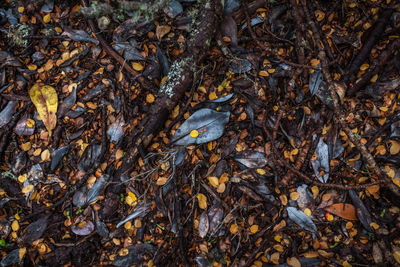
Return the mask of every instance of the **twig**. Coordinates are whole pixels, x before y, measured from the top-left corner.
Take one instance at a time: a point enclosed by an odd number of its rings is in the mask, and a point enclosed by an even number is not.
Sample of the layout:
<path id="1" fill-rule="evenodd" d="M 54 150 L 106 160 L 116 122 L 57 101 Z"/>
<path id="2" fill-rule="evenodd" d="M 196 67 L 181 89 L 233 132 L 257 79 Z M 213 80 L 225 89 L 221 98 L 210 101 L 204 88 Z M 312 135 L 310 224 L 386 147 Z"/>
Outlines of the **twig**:
<path id="1" fill-rule="evenodd" d="M 342 86 L 333 82 L 330 72 L 329 72 L 327 60 L 324 48 L 321 43 L 321 39 L 316 25 L 314 21 L 311 17 L 310 13 L 307 8 L 307 4 L 305 0 L 301 0 L 306 17 L 309 24 L 310 25 L 319 50 L 319 57 L 321 61 L 323 75 L 324 79 L 327 84 L 331 99 L 333 104 L 334 110 L 341 127 L 346 134 L 349 139 L 357 148 L 361 153 L 366 160 L 369 166 L 374 170 L 380 180 L 376 182 L 382 183 L 386 183 L 387 187 L 394 193 L 398 196 L 400 196 L 400 190 L 393 184 L 391 179 L 384 174 L 376 163 L 373 157 L 369 152 L 365 145 L 360 142 L 355 136 L 349 127 L 346 123 L 345 115 L 342 112 L 339 101 L 339 98 L 336 92 Z"/>
<path id="2" fill-rule="evenodd" d="M 245 13 L 249 32 L 254 41 L 263 49 L 268 53 L 273 55 L 275 57 L 280 61 L 288 65 L 299 68 L 305 68 L 319 70 L 321 69 L 318 67 L 311 66 L 307 65 L 294 63 L 290 61 L 287 60 L 273 51 L 271 47 L 269 47 L 265 46 L 262 42 L 259 41 L 253 30 L 251 26 L 251 21 L 248 13 L 246 9 L 244 12 L 246 12 Z"/>

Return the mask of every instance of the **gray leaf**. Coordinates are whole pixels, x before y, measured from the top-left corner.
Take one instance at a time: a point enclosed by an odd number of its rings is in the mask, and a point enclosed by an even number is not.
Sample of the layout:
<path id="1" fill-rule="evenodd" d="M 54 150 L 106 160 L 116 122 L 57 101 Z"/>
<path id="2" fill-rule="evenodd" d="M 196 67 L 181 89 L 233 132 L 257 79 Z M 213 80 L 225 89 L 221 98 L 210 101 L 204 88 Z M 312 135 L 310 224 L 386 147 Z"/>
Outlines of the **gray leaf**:
<path id="1" fill-rule="evenodd" d="M 207 213 L 207 211 L 203 211 L 203 212 L 200 217 L 199 222 L 198 229 L 200 237 L 203 238 L 207 235 L 209 228 L 209 219 Z"/>
<path id="2" fill-rule="evenodd" d="M 317 233 L 317 228 L 316 226 L 309 216 L 308 216 L 302 211 L 295 209 L 297 208 L 291 207 L 287 207 L 287 210 L 289 218 L 297 224 L 304 229 L 313 233 Z"/>
<path id="3" fill-rule="evenodd" d="M 79 227 L 75 225 L 74 224 L 71 228 L 72 232 L 76 234 L 77 235 L 85 236 L 91 234 L 94 230 L 95 227 L 94 226 L 93 222 L 89 221 L 86 221 L 86 223 L 83 227 Z"/>
<path id="4" fill-rule="evenodd" d="M 209 142 L 217 139 L 222 136 L 226 124 L 229 122 L 230 112 L 219 112 L 209 109 L 202 109 L 197 111 L 193 114 L 177 129 L 173 138 L 170 142 L 179 145 L 200 144 Z M 190 134 L 192 130 L 197 130 L 199 134 L 196 138 L 191 137 Z"/>
<path id="5" fill-rule="evenodd" d="M 329 155 L 328 146 L 321 138 L 319 141 L 316 149 L 317 157 L 315 161 L 311 161 L 314 171 L 315 174 L 321 182 L 326 183 L 329 177 Z M 322 176 L 319 175 L 321 170 L 324 170 L 324 175 Z"/>
<path id="6" fill-rule="evenodd" d="M 310 74 L 309 81 L 309 88 L 312 95 L 315 95 L 318 90 L 323 79 L 322 77 L 322 73 L 321 71 L 315 70 L 314 72 Z"/>
<path id="7" fill-rule="evenodd" d="M 138 205 L 136 206 L 133 212 L 124 219 L 118 223 L 116 227 L 118 228 L 122 225 L 128 221 L 132 220 L 139 217 L 143 217 L 147 215 L 151 209 L 151 203 L 144 203 L 146 204 Z"/>
<path id="8" fill-rule="evenodd" d="M 264 167 L 267 163 L 268 161 L 263 153 L 257 151 L 245 150 L 244 151 L 237 153 L 234 157 L 234 159 L 248 168 L 260 168 Z"/>
<path id="9" fill-rule="evenodd" d="M 107 133 L 110 137 L 110 142 L 117 142 L 120 140 L 124 133 L 122 127 L 123 127 L 125 123 L 124 119 L 120 116 L 109 126 Z"/>
<path id="10" fill-rule="evenodd" d="M 95 182 L 95 183 L 90 189 L 87 194 L 87 198 L 86 203 L 88 204 L 93 202 L 97 200 L 99 195 L 101 192 L 104 186 L 107 182 L 109 177 L 109 175 L 105 174 L 101 176 L 98 181 Z"/>
<path id="11" fill-rule="evenodd" d="M 6 106 L 0 113 L 0 128 L 4 126 L 10 122 L 14 113 L 18 102 L 16 101 L 9 101 Z"/>

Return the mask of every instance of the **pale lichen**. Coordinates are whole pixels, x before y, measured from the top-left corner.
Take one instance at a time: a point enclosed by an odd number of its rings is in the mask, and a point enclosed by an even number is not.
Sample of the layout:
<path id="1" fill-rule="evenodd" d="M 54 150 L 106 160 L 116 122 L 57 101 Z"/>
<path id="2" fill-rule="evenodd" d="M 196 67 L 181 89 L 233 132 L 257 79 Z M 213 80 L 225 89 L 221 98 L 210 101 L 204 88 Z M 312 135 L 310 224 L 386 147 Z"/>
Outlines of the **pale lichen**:
<path id="1" fill-rule="evenodd" d="M 172 65 L 170 70 L 168 74 L 166 82 L 161 86 L 159 92 L 166 95 L 170 98 L 171 98 L 175 95 L 174 89 L 179 82 L 183 81 L 186 77 L 182 74 L 183 69 L 186 65 L 190 61 L 191 57 L 189 58 L 183 59 L 179 61 L 175 61 Z"/>

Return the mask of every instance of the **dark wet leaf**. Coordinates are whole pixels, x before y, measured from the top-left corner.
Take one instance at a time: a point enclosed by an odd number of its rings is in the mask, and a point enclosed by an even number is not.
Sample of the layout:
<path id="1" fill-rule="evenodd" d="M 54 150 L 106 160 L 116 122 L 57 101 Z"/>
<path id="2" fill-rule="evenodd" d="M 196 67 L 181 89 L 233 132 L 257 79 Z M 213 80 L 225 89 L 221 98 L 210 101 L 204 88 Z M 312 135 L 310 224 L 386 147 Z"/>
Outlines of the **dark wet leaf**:
<path id="1" fill-rule="evenodd" d="M 45 215 L 36 221 L 28 225 L 25 229 L 22 234 L 21 239 L 24 244 L 29 245 L 34 241 L 42 237 L 42 236 L 48 225 L 48 221 L 49 215 Z"/>
<path id="2" fill-rule="evenodd" d="M 83 108 L 79 106 L 74 110 L 71 110 L 66 113 L 65 115 L 69 117 L 74 119 L 80 116 L 87 111 Z"/>
<path id="3" fill-rule="evenodd" d="M 169 72 L 170 68 L 169 64 L 168 59 L 164 52 L 161 48 L 157 46 L 157 51 L 156 53 L 158 61 L 160 66 L 161 72 L 162 77 L 167 76 Z"/>
<path id="4" fill-rule="evenodd" d="M 200 144 L 209 142 L 217 139 L 222 136 L 225 128 L 225 125 L 229 122 L 230 112 L 219 112 L 209 109 L 201 109 L 192 114 L 176 131 L 174 136 L 171 140 L 171 143 L 178 145 Z M 194 132 L 196 132 L 198 137 L 192 137 L 197 135 L 193 135 Z"/>
<path id="5" fill-rule="evenodd" d="M 6 257 L 2 259 L 2 261 L 0 263 L 1 267 L 3 267 L 7 266 L 21 262 L 22 258 L 21 260 L 19 256 L 20 252 L 20 248 L 16 248 L 18 249 L 15 249 L 6 255 Z"/>
<path id="6" fill-rule="evenodd" d="M 246 113 L 249 117 L 251 121 L 253 129 L 255 127 L 254 112 L 254 111 L 250 104 L 247 104 L 246 107 Z"/>
<path id="7" fill-rule="evenodd" d="M 6 204 L 10 201 L 10 199 L 6 197 L 2 197 L 4 198 L 0 199 L 0 209 L 2 209 L 5 205 Z M 0 239 L 4 239 L 2 238 L 1 237 L 2 234 L 1 233 L 3 225 L 0 223 Z"/>
<path id="8" fill-rule="evenodd" d="M 212 266 L 210 262 L 206 259 L 200 256 L 199 256 L 197 257 L 196 258 L 196 263 L 198 267 L 210 267 Z"/>
<path id="9" fill-rule="evenodd" d="M 223 103 L 228 101 L 231 100 L 234 95 L 235 94 L 228 94 L 228 95 L 217 98 L 213 100 L 209 100 L 205 102 L 216 103 Z"/>
<path id="10" fill-rule="evenodd" d="M 238 58 L 240 59 L 231 60 L 229 66 L 229 71 L 230 71 L 236 74 L 242 74 L 251 71 L 252 67 L 250 61 L 245 58 Z"/>
<path id="11" fill-rule="evenodd" d="M 317 92 L 323 79 L 322 74 L 322 72 L 318 70 L 315 70 L 314 72 L 310 74 L 309 81 L 310 94 L 315 95 Z"/>
<path id="12" fill-rule="evenodd" d="M 78 165 L 78 169 L 81 171 L 86 173 L 88 171 L 92 168 L 96 168 L 100 163 L 99 164 L 99 160 L 101 157 L 101 145 L 97 144 L 91 144 L 85 149 L 79 161 Z"/>
<path id="13" fill-rule="evenodd" d="M 391 128 L 391 133 L 390 137 L 399 137 L 400 135 L 400 121 L 394 123 L 392 123 Z"/>
<path id="14" fill-rule="evenodd" d="M 329 149 L 327 144 L 320 138 L 315 152 L 317 155 L 317 157 L 315 161 L 311 161 L 314 171 L 314 173 L 318 178 L 321 182 L 326 183 L 329 177 Z M 323 169 L 324 172 L 323 176 L 320 176 L 320 173 Z"/>
<path id="15" fill-rule="evenodd" d="M 179 1 L 175 0 L 173 0 L 168 3 L 167 7 L 164 8 L 164 12 L 171 18 L 174 18 L 179 15 L 183 12 L 183 8 Z"/>
<path id="16" fill-rule="evenodd" d="M 35 129 L 35 125 L 32 126 L 34 127 L 28 127 L 26 122 L 27 122 L 28 119 L 30 119 L 26 113 L 17 123 L 15 129 L 15 133 L 18 135 L 31 135 L 34 133 Z"/>
<path id="17" fill-rule="evenodd" d="M 184 163 L 185 158 L 187 153 L 185 148 L 180 148 L 176 154 L 174 161 L 174 164 L 177 166 L 179 166 Z"/>
<path id="18" fill-rule="evenodd" d="M 0 9 L 0 25 L 2 25 L 6 24 L 8 20 L 6 11 L 4 9 Z"/>
<path id="19" fill-rule="evenodd" d="M 88 33 L 82 30 L 79 30 L 71 29 L 68 28 L 61 34 L 68 37 L 74 41 L 81 42 L 89 42 L 93 43 L 97 45 L 99 44 L 99 41 L 91 37 L 90 36 Z"/>
<path id="20" fill-rule="evenodd" d="M 57 168 L 58 165 L 61 161 L 63 157 L 67 154 L 69 150 L 69 145 L 60 147 L 52 152 L 52 159 L 50 168 L 52 172 L 53 171 Z"/>
<path id="21" fill-rule="evenodd" d="M 344 149 L 342 142 L 341 143 L 340 139 L 336 139 L 336 141 L 333 148 L 332 156 L 331 158 L 333 159 L 337 158 L 343 153 Z"/>
<path id="22" fill-rule="evenodd" d="M 47 13 L 49 13 L 53 11 L 54 5 L 54 0 L 46 0 L 44 5 L 41 7 L 41 11 Z"/>
<path id="23" fill-rule="evenodd" d="M 216 204 L 212 206 L 211 206 L 208 211 L 209 225 L 209 231 L 211 234 L 215 234 L 214 232 L 222 221 L 223 217 L 224 214 L 223 209 L 220 205 Z"/>
<path id="24" fill-rule="evenodd" d="M 120 42 L 113 45 L 114 49 L 118 51 L 123 51 L 123 56 L 125 60 L 130 60 L 134 61 L 141 60 L 145 60 L 145 59 L 141 54 L 137 47 L 133 45 L 128 42 Z"/>
<path id="25" fill-rule="evenodd" d="M 13 162 L 12 170 L 14 174 L 19 175 L 25 167 L 27 167 L 29 160 L 28 156 L 26 152 L 22 151 L 23 152 L 18 153 Z"/>
<path id="26" fill-rule="evenodd" d="M 57 117 L 60 118 L 62 117 L 75 105 L 76 101 L 76 88 L 74 87 L 72 91 L 63 101 L 60 105 L 58 110 L 57 113 Z"/>
<path id="27" fill-rule="evenodd" d="M 96 232 L 101 236 L 105 238 L 107 238 L 109 235 L 109 230 L 106 224 L 103 222 L 99 220 L 96 220 L 95 223 L 96 228 Z"/>
<path id="28" fill-rule="evenodd" d="M 117 142 L 120 140 L 124 133 L 122 128 L 125 124 L 125 122 L 122 116 L 119 116 L 109 127 L 107 131 L 107 133 L 110 137 L 110 142 Z"/>
<path id="29" fill-rule="evenodd" d="M 233 159 L 237 161 L 242 164 L 248 168 L 261 168 L 265 166 L 268 162 L 267 157 L 266 159 L 265 154 L 261 153 L 262 152 L 248 150 L 244 150 L 234 155 Z"/>
<path id="30" fill-rule="evenodd" d="M 231 17 L 233 16 L 227 16 L 222 22 L 220 27 L 222 36 L 226 36 L 230 38 L 231 40 L 230 44 L 237 45 L 238 41 L 237 34 L 237 26 L 235 20 Z"/>
<path id="31" fill-rule="evenodd" d="M 76 225 L 71 226 L 71 231 L 77 235 L 84 236 L 91 234 L 94 230 L 95 228 L 93 222 L 89 221 L 85 221 L 87 222 L 81 227 L 80 227 Z"/>
<path id="32" fill-rule="evenodd" d="M 264 18 L 260 15 L 256 17 L 251 19 L 251 25 L 252 27 L 261 23 L 264 22 Z M 243 30 L 247 28 L 247 23 L 246 23 L 240 28 Z"/>
<path id="33" fill-rule="evenodd" d="M 81 100 L 84 102 L 86 102 L 101 94 L 101 93 L 107 89 L 105 85 L 101 83 L 102 84 L 99 84 L 94 88 L 89 91 Z"/>
<path id="34" fill-rule="evenodd" d="M 7 67 L 5 66 L 12 67 L 21 67 L 23 66 L 21 62 L 15 57 L 11 54 L 5 51 L 0 51 L 0 68 Z"/>
<path id="35" fill-rule="evenodd" d="M 0 113 L 0 128 L 1 128 L 10 122 L 12 118 L 12 115 L 15 113 L 15 109 L 18 103 L 17 101 L 9 101 L 5 107 Z"/>
<path id="36" fill-rule="evenodd" d="M 368 210 L 360 198 L 359 198 L 357 193 L 353 190 L 349 190 L 349 195 L 352 200 L 353 204 L 356 208 L 356 213 L 358 218 L 365 229 L 371 232 L 373 232 L 373 230 L 371 226 L 370 225 L 372 221 L 371 216 Z"/>
<path id="37" fill-rule="evenodd" d="M 199 222 L 198 228 L 199 234 L 200 237 L 203 238 L 207 235 L 209 228 L 209 219 L 207 213 L 207 211 L 203 211 L 200 217 Z"/>
<path id="38" fill-rule="evenodd" d="M 116 227 L 118 228 L 122 225 L 128 221 L 132 220 L 136 218 L 141 218 L 145 216 L 150 212 L 151 208 L 151 203 L 143 203 L 137 205 L 131 214 L 130 214 L 124 219 L 118 223 Z"/>
<path id="39" fill-rule="evenodd" d="M 0 239 L 6 239 L 11 232 L 12 230 L 11 226 L 11 222 L 7 219 L 5 218 L 0 221 Z"/>
<path id="40" fill-rule="evenodd" d="M 317 228 L 316 226 L 309 216 L 308 216 L 302 211 L 295 209 L 297 208 L 291 207 L 287 207 L 288 217 L 302 228 L 313 233 L 317 233 Z"/>
<path id="41" fill-rule="evenodd" d="M 73 204 L 78 207 L 82 207 L 85 206 L 87 200 L 87 196 L 88 190 L 86 186 L 86 185 L 79 190 L 74 193 L 73 200 Z"/>
<path id="42" fill-rule="evenodd" d="M 113 261 L 113 265 L 115 266 L 122 267 L 134 265 L 139 264 L 144 260 L 145 255 L 153 255 L 155 254 L 157 250 L 153 245 L 149 244 L 137 244 L 127 247 L 127 248 L 129 252 L 127 255 L 123 256 L 116 256 L 115 260 Z"/>
<path id="43" fill-rule="evenodd" d="M 109 175 L 105 174 L 103 174 L 95 183 L 90 189 L 87 194 L 87 199 L 86 203 L 89 204 L 97 200 L 99 195 L 102 191 L 105 185 L 109 179 Z"/>

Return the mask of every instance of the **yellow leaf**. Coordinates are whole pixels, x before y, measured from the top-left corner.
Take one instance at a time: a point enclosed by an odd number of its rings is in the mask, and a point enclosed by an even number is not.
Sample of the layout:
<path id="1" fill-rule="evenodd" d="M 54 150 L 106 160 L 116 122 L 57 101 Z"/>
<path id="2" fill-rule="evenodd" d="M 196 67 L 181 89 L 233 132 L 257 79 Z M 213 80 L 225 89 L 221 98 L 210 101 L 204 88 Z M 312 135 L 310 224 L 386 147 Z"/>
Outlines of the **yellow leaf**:
<path id="1" fill-rule="evenodd" d="M 132 68 L 137 71 L 142 71 L 144 69 L 143 65 L 137 62 L 133 62 L 132 64 Z"/>
<path id="2" fill-rule="evenodd" d="M 116 152 L 115 156 L 116 160 L 117 160 L 121 159 L 124 155 L 124 151 L 122 149 L 118 149 Z"/>
<path id="3" fill-rule="evenodd" d="M 137 198 L 135 194 L 129 191 L 128 194 L 128 195 L 125 200 L 126 203 L 131 206 L 135 206 L 137 203 Z"/>
<path id="4" fill-rule="evenodd" d="M 193 130 L 190 132 L 190 136 L 194 138 L 198 137 L 199 133 L 197 130 Z"/>
<path id="5" fill-rule="evenodd" d="M 370 82 L 375 83 L 377 81 L 378 75 L 379 74 L 375 74 L 370 80 Z"/>
<path id="6" fill-rule="evenodd" d="M 288 201 L 287 198 L 287 196 L 285 195 L 280 195 L 279 197 L 281 201 L 282 205 L 286 206 Z"/>
<path id="7" fill-rule="evenodd" d="M 317 186 L 313 186 L 311 189 L 312 193 L 313 193 L 313 197 L 314 199 L 318 196 L 319 192 L 319 188 Z"/>
<path id="8" fill-rule="evenodd" d="M 22 193 L 27 194 L 31 192 L 34 188 L 35 187 L 31 184 L 29 184 L 25 186 L 22 188 Z"/>
<path id="9" fill-rule="evenodd" d="M 266 173 L 267 172 L 263 169 L 259 169 L 261 168 L 257 169 L 257 173 L 261 175 L 265 175 Z"/>
<path id="10" fill-rule="evenodd" d="M 299 197 L 300 196 L 298 192 L 294 192 L 290 193 L 290 199 L 294 201 L 296 201 Z"/>
<path id="11" fill-rule="evenodd" d="M 268 71 L 268 73 L 272 74 L 273 73 L 277 70 L 276 69 L 270 68 L 266 71 Z"/>
<path id="12" fill-rule="evenodd" d="M 360 70 L 363 71 L 368 69 L 369 68 L 369 64 L 365 63 L 366 64 L 362 64 L 360 67 Z"/>
<path id="13" fill-rule="evenodd" d="M 397 250 L 393 252 L 393 256 L 397 263 L 400 264 L 400 250 Z"/>
<path id="14" fill-rule="evenodd" d="M 269 75 L 269 73 L 267 71 L 263 70 L 259 72 L 259 75 L 263 77 L 268 77 Z"/>
<path id="15" fill-rule="evenodd" d="M 215 92 L 211 92 L 209 95 L 209 100 L 213 100 L 217 98 L 216 93 Z"/>
<path id="16" fill-rule="evenodd" d="M 24 7 L 23 6 L 19 6 L 17 10 L 18 10 L 19 13 L 23 13 L 24 11 Z"/>
<path id="17" fill-rule="evenodd" d="M 163 36 L 164 36 L 168 33 L 170 32 L 171 28 L 169 25 L 161 25 L 163 26 L 158 25 L 156 29 L 156 35 L 158 40 L 161 40 Z"/>
<path id="18" fill-rule="evenodd" d="M 213 187 L 217 188 L 219 184 L 219 180 L 218 178 L 214 176 L 210 176 L 209 178 L 208 176 L 208 179 L 210 183 Z"/>
<path id="19" fill-rule="evenodd" d="M 312 213 L 310 209 L 308 208 L 307 207 L 304 211 L 305 214 L 310 217 Z"/>
<path id="20" fill-rule="evenodd" d="M 31 143 L 29 142 L 28 142 L 21 144 L 20 147 L 23 151 L 27 151 L 31 149 Z"/>
<path id="21" fill-rule="evenodd" d="M 370 226 L 376 230 L 378 230 L 380 227 L 377 223 L 373 222 L 372 223 L 371 221 Z"/>
<path id="22" fill-rule="evenodd" d="M 207 198 L 204 194 L 200 193 L 197 196 L 198 202 L 199 200 L 199 205 L 200 209 L 206 210 L 205 209 L 207 208 Z"/>
<path id="23" fill-rule="evenodd" d="M 146 102 L 151 104 L 152 103 L 155 101 L 155 96 L 152 94 L 147 94 L 146 98 Z"/>
<path id="24" fill-rule="evenodd" d="M 26 248 L 24 247 L 22 248 L 20 248 L 19 251 L 19 259 L 22 260 L 26 253 Z"/>
<path id="25" fill-rule="evenodd" d="M 19 175 L 18 180 L 20 183 L 24 183 L 27 179 L 27 174 L 25 173 L 26 174 Z"/>
<path id="26" fill-rule="evenodd" d="M 49 136 L 51 136 L 51 132 L 55 127 L 57 122 L 57 118 L 56 114 L 58 106 L 58 98 L 57 93 L 53 87 L 47 85 L 41 86 L 35 84 L 29 91 L 30 97 L 38 112 L 40 117 L 49 133 Z"/>
<path id="27" fill-rule="evenodd" d="M 20 228 L 19 224 L 17 220 L 14 220 L 11 225 L 12 230 L 16 232 L 16 230 L 17 232 Z"/>
<path id="28" fill-rule="evenodd" d="M 51 20 L 51 14 L 46 14 L 43 18 L 43 22 L 45 23 L 49 23 Z"/>
<path id="29" fill-rule="evenodd" d="M 316 10 L 315 13 L 316 18 L 318 22 L 322 21 L 325 17 L 325 13 L 324 12 L 320 10 Z"/>
<path id="30" fill-rule="evenodd" d="M 179 106 L 178 104 L 177 107 L 176 105 L 172 112 L 171 116 L 173 117 L 171 118 L 176 118 L 179 114 L 180 107 Z"/>
<path id="31" fill-rule="evenodd" d="M 26 122 L 26 126 L 30 128 L 33 128 L 35 124 L 35 121 L 31 119 L 27 119 Z"/>
<path id="32" fill-rule="evenodd" d="M 259 228 L 259 226 L 257 225 L 252 225 L 250 228 L 250 233 L 253 234 L 257 233 Z"/>
<path id="33" fill-rule="evenodd" d="M 37 69 L 37 65 L 34 64 L 30 64 L 27 66 L 29 70 L 33 71 Z"/>
<path id="34" fill-rule="evenodd" d="M 230 228 L 230 232 L 233 234 L 236 234 L 238 230 L 238 229 L 236 224 L 231 224 Z"/>

